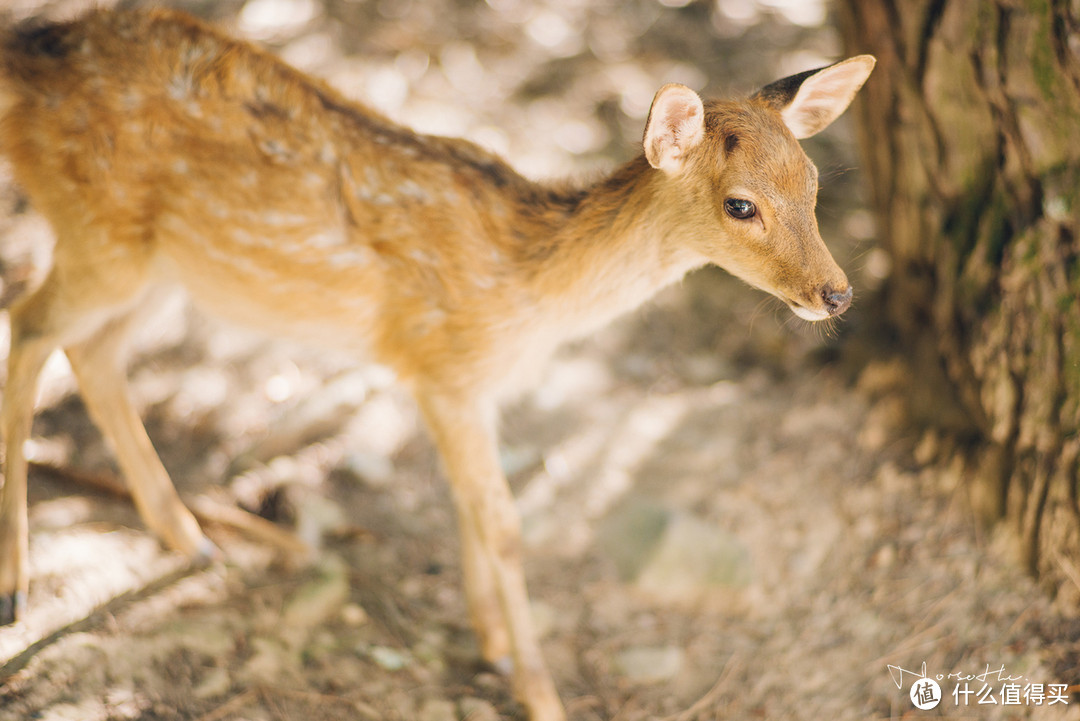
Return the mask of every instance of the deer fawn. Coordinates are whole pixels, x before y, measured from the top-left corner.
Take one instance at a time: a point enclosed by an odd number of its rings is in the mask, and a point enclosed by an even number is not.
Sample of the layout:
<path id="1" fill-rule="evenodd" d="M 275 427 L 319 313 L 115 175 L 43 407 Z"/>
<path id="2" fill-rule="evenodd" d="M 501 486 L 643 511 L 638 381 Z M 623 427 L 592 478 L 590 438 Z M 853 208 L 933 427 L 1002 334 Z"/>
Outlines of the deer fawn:
<path id="1" fill-rule="evenodd" d="M 861 56 L 777 81 L 746 100 L 707 102 L 684 85 L 665 85 L 654 100 L 644 133 L 644 153 L 598 183 L 572 190 L 527 181 L 498 158 L 463 140 L 419 135 L 389 121 L 250 44 L 236 41 L 184 14 L 158 11 L 95 11 L 75 21 L 8 30 L 0 48 L 0 148 L 13 164 L 17 180 L 56 232 L 53 265 L 43 285 L 11 308 L 11 348 L 1 416 L 7 459 L 0 508 L 0 623 L 12 622 L 25 605 L 28 586 L 25 442 L 30 432 L 39 370 L 55 347 L 65 349 L 90 413 L 110 442 L 145 523 L 170 546 L 196 558 L 214 550 L 176 493 L 125 390 L 125 340 L 162 284 L 182 284 L 199 306 L 230 320 L 346 349 L 394 369 L 419 403 L 451 483 L 460 528 L 468 608 L 486 660 L 512 660 L 514 690 L 534 721 L 555 721 L 565 716 L 530 622 L 517 513 L 496 454 L 496 405 L 567 338 L 579 336 L 640 303 L 690 270 L 712 262 L 784 301 L 801 318 L 821 321 L 849 307 L 853 290 L 819 236 L 814 213 L 818 173 L 795 139 L 816 134 L 844 111 L 875 65 L 872 56 Z"/>

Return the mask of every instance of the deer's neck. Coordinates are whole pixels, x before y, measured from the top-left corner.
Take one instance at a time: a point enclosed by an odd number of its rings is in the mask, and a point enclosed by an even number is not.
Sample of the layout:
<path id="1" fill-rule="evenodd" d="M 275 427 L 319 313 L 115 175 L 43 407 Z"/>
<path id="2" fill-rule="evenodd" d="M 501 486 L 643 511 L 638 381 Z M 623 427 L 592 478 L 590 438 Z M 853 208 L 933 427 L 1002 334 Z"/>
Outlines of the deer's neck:
<path id="1" fill-rule="evenodd" d="M 658 172 L 652 170 L 643 155 L 618 169 L 613 175 L 581 191 L 551 192 L 541 202 L 546 205 L 541 214 L 530 208 L 532 229 L 519 247 L 523 267 L 529 268 L 530 286 L 559 323 L 564 323 L 569 336 L 583 334 L 648 300 L 663 287 L 681 278 L 687 271 L 705 264 L 705 259 L 691 249 L 680 215 L 680 205 Z"/>

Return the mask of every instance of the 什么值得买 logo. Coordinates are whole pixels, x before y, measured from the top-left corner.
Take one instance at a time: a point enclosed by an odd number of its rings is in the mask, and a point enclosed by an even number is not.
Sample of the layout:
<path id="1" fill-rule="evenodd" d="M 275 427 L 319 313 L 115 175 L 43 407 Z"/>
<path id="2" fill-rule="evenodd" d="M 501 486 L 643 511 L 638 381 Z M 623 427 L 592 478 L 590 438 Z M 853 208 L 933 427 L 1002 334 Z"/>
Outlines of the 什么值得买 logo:
<path id="1" fill-rule="evenodd" d="M 934 679 L 926 678 L 920 678 L 912 684 L 909 695 L 912 702 L 915 707 L 921 710 L 928 710 L 936 707 L 941 702 L 941 690 L 940 686 Z"/>
<path id="2" fill-rule="evenodd" d="M 1068 695 L 1071 688 L 1066 683 L 1042 683 L 1030 682 L 1023 676 L 1016 676 L 1006 673 L 1004 665 L 993 671 L 988 663 L 981 673 L 954 672 L 930 675 L 927 671 L 927 664 L 923 662 L 919 671 L 910 671 L 903 667 L 891 664 L 887 666 L 891 678 L 898 689 L 903 689 L 910 680 L 909 697 L 913 705 L 920 710 L 931 710 L 951 696 L 953 705 L 958 706 L 985 705 L 1048 706 L 1069 703 Z"/>

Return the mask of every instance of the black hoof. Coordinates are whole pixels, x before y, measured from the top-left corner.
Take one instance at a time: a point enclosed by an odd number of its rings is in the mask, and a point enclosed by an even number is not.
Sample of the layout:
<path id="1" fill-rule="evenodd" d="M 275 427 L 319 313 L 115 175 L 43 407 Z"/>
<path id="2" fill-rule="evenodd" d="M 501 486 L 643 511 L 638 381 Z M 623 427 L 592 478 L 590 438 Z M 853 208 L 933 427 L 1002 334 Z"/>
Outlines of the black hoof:
<path id="1" fill-rule="evenodd" d="M 25 613 L 26 607 L 26 594 L 22 592 L 14 592 L 12 593 L 0 595 L 0 626 L 8 625 L 12 624 Z"/>

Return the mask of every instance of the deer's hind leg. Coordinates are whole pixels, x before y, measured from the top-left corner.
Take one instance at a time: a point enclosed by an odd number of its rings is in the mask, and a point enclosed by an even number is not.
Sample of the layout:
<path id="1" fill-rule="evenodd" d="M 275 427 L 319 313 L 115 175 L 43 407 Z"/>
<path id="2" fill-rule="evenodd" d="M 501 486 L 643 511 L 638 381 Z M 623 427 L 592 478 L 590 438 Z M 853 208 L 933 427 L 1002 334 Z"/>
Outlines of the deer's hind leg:
<path id="1" fill-rule="evenodd" d="M 24 445 L 30 433 L 36 396 L 37 380 L 44 363 L 59 343 L 60 332 L 56 320 L 54 279 L 51 275 L 41 288 L 11 308 L 11 347 L 8 359 L 8 376 L 0 412 L 0 420 L 5 446 L 4 481 L 0 493 L 0 625 L 13 623 L 24 612 L 29 582 L 28 564 L 27 467 Z"/>
<path id="2" fill-rule="evenodd" d="M 140 302 L 139 308 L 109 320 L 91 336 L 65 348 L 89 414 L 111 446 L 125 478 L 137 509 L 144 523 L 169 547 L 182 552 L 193 558 L 208 558 L 216 553 L 215 547 L 203 534 L 195 518 L 182 502 L 155 450 L 129 394 L 127 379 L 128 336 L 146 309 L 155 310 L 155 303 Z"/>
<path id="3" fill-rule="evenodd" d="M 0 420 L 6 453 L 3 485 L 0 489 L 0 624 L 12 623 L 25 608 L 28 584 L 27 460 L 23 446 L 30 435 L 39 374 L 50 353 L 63 347 L 69 356 L 89 412 L 115 450 L 144 520 L 172 546 L 193 555 L 212 549 L 188 510 L 182 506 L 127 396 L 124 362 L 127 331 L 145 295 L 150 254 L 144 244 L 123 244 L 95 234 L 69 242 L 61 233 L 54 254 L 54 266 L 41 287 L 11 307 L 11 348 Z"/>

